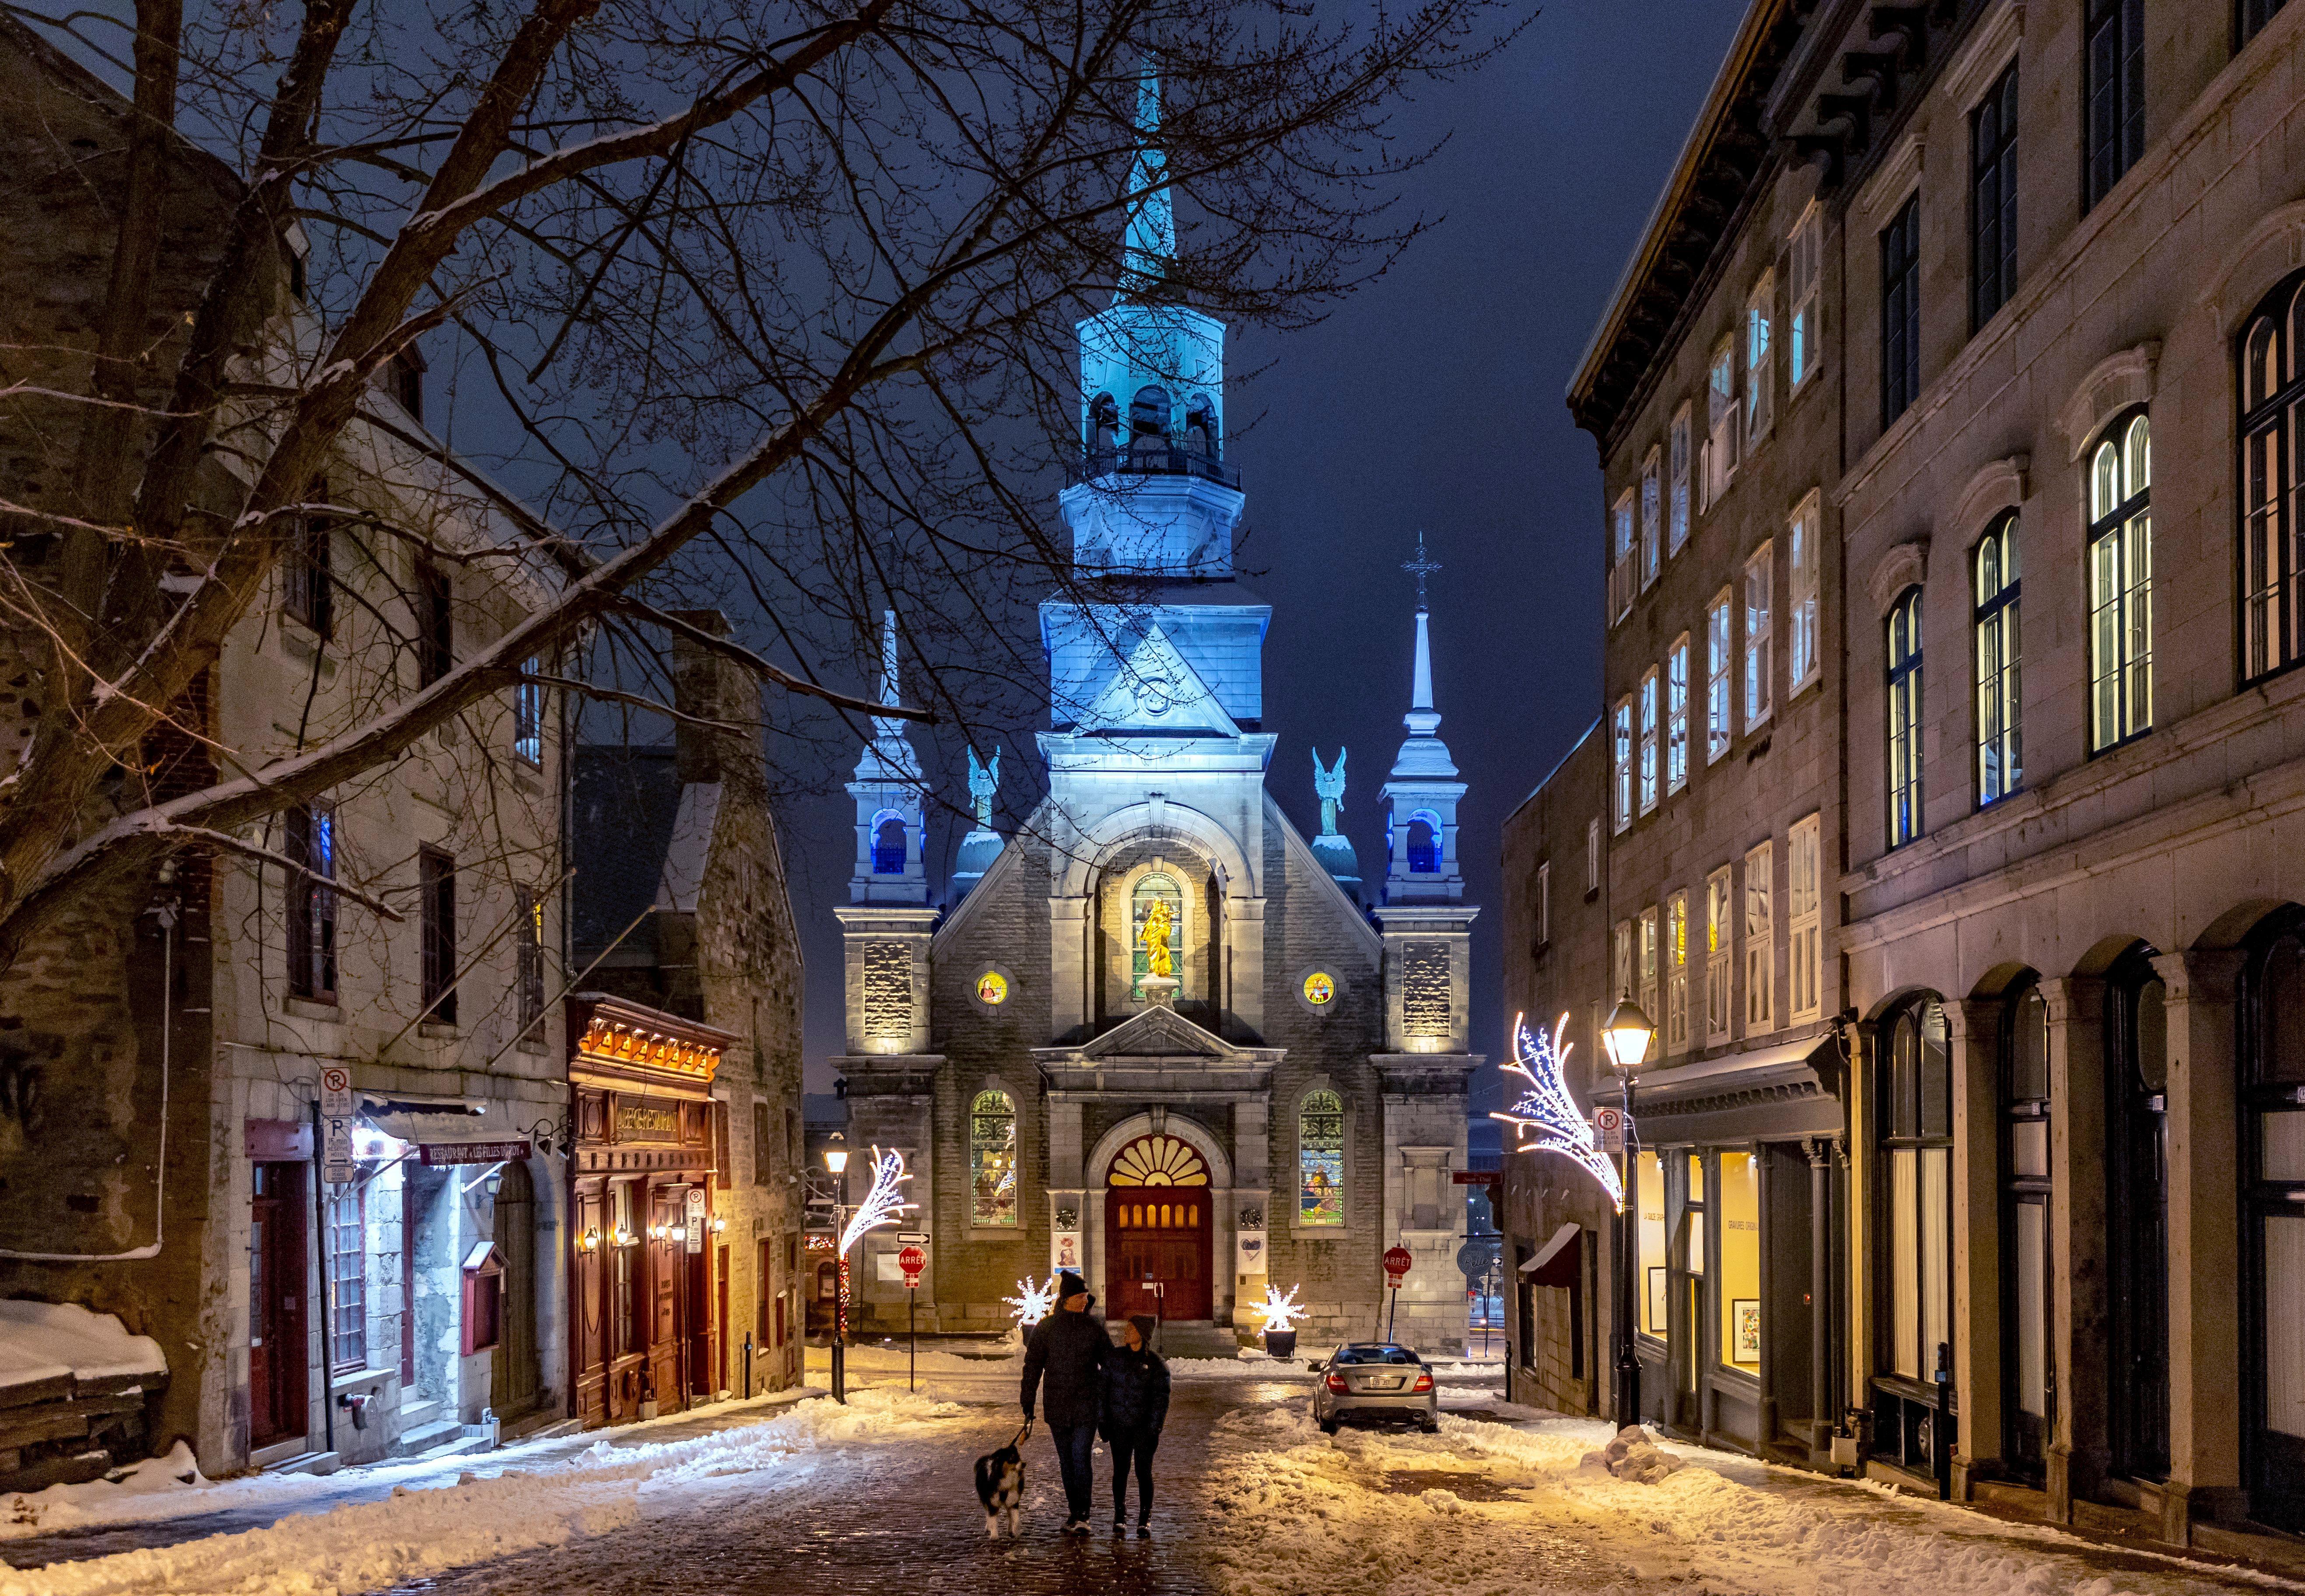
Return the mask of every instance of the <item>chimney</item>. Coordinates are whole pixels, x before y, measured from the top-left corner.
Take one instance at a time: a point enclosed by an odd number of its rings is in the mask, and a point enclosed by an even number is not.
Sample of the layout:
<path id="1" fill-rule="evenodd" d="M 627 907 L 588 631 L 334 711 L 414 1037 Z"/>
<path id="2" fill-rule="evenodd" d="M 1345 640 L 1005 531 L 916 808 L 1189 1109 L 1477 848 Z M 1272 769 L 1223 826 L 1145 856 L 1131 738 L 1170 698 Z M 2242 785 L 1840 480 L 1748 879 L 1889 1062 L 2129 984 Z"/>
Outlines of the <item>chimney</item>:
<path id="1" fill-rule="evenodd" d="M 683 714 L 707 720 L 741 723 L 753 717 L 744 712 L 744 701 L 730 679 L 742 669 L 725 656 L 710 652 L 689 637 L 676 633 L 672 644 L 673 706 Z M 675 721 L 676 773 L 680 783 L 719 782 L 723 779 L 722 765 L 730 735 L 685 721 Z M 727 616 L 718 610 L 671 610 L 675 618 L 711 636 L 726 638 L 732 630 Z"/>

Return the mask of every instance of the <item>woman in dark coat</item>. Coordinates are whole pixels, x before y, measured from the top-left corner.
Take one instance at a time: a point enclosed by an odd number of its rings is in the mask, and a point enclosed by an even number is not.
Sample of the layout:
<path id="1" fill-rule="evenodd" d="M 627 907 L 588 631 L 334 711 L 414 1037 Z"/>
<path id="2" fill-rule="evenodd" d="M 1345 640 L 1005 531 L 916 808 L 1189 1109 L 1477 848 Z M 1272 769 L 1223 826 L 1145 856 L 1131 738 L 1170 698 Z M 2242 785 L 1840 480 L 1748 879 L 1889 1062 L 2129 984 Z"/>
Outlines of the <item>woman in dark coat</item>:
<path id="1" fill-rule="evenodd" d="M 1148 1538 L 1152 1491 L 1152 1464 L 1170 1401 L 1170 1376 L 1165 1362 L 1148 1344 L 1158 1322 L 1150 1315 L 1131 1316 L 1123 1328 L 1123 1344 L 1107 1355 L 1102 1367 L 1101 1432 L 1111 1448 L 1115 1505 L 1114 1535 L 1122 1534 L 1126 1530 L 1127 1480 L 1133 1462 L 1138 1487 L 1137 1537 Z"/>

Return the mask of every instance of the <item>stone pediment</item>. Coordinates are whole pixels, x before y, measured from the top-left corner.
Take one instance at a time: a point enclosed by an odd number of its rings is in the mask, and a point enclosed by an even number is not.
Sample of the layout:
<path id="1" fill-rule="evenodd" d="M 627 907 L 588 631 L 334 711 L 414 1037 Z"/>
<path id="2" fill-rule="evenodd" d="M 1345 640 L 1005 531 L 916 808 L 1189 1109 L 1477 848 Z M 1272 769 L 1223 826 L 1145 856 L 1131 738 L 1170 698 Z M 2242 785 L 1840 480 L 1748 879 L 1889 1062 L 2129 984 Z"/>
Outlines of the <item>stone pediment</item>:
<path id="1" fill-rule="evenodd" d="M 1089 1041 L 1073 1046 L 1034 1049 L 1035 1056 L 1046 1069 L 1126 1073 L 1144 1070 L 1226 1075 L 1237 1071 L 1265 1073 L 1285 1055 L 1285 1049 L 1242 1046 L 1231 1043 L 1167 1008 L 1158 1007 L 1144 1011 Z"/>

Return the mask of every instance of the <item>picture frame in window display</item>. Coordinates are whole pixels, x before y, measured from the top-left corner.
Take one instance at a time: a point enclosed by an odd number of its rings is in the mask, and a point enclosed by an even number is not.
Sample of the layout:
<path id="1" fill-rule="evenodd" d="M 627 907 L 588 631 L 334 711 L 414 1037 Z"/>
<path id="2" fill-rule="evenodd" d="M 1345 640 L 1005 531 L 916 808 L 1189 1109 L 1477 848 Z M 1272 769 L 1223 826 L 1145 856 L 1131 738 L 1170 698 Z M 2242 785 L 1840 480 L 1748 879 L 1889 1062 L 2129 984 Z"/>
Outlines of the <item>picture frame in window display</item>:
<path id="1" fill-rule="evenodd" d="M 1731 1361 L 1739 1365 L 1758 1365 L 1760 1354 L 1760 1304 L 1756 1299 L 1731 1299 L 1731 1312 L 1733 1336 Z"/>
<path id="2" fill-rule="evenodd" d="M 1667 1267 L 1659 1265 L 1648 1267 L 1647 1273 L 1648 1323 L 1661 1327 L 1667 1323 L 1670 1300 Z"/>

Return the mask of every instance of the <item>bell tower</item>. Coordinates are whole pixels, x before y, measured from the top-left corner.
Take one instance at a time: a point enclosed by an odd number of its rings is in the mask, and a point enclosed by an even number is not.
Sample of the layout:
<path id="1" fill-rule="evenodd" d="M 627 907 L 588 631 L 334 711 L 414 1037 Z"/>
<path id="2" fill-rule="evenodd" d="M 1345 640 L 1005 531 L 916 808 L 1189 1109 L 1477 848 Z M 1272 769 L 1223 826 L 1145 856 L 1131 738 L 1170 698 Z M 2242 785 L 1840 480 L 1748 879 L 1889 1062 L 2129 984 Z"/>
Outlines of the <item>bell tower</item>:
<path id="1" fill-rule="evenodd" d="M 835 907 L 844 932 L 848 1046 L 851 1054 L 911 1054 L 925 1051 L 928 1035 L 928 943 L 939 913 L 931 905 L 924 859 L 924 781 L 921 763 L 899 717 L 873 716 L 873 733 L 846 788 L 855 804 L 856 849 L 848 904 Z M 900 702 L 896 616 L 884 611 L 879 703 L 892 709 Z"/>

